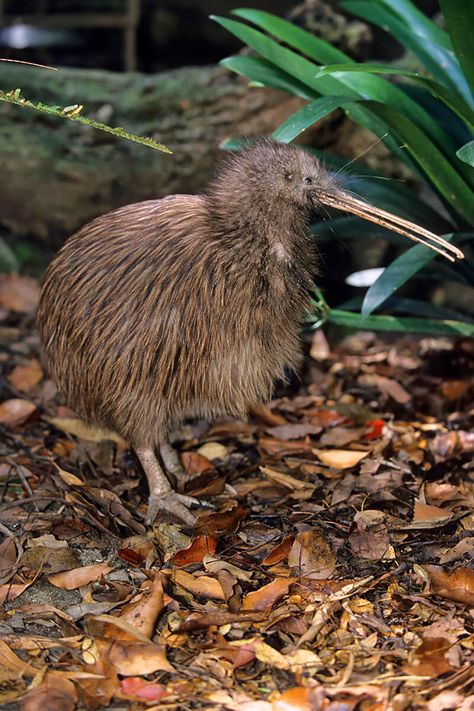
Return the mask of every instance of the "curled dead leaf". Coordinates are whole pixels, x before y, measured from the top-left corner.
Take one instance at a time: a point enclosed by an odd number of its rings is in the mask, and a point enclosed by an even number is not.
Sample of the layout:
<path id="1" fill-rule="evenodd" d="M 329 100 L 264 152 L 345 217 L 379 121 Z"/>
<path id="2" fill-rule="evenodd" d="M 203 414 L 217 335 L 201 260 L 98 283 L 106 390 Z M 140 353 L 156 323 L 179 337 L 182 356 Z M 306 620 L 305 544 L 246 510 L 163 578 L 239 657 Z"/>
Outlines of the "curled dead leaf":
<path id="1" fill-rule="evenodd" d="M 18 398 L 14 398 L 0 403 L 0 424 L 2 424 L 13 427 L 24 423 L 37 409 L 35 404 L 29 401 Z"/>
<path id="2" fill-rule="evenodd" d="M 249 593 L 244 597 L 241 610 L 263 610 L 272 605 L 285 595 L 287 594 L 290 586 L 297 578 L 275 578 L 274 580 L 255 591 Z"/>
<path id="3" fill-rule="evenodd" d="M 370 453 L 366 451 L 346 450 L 330 450 L 312 449 L 313 453 L 317 456 L 320 461 L 330 467 L 338 470 L 350 468 L 355 466 Z"/>
<path id="4" fill-rule="evenodd" d="M 48 576 L 48 581 L 56 587 L 66 590 L 73 590 L 88 584 L 99 579 L 103 576 L 110 572 L 113 568 L 105 563 L 100 563 L 65 571 Z"/>
<path id="5" fill-rule="evenodd" d="M 460 567 L 450 573 L 444 570 L 441 566 L 430 565 L 426 565 L 422 567 L 428 574 L 433 587 L 433 591 L 437 594 L 448 599 L 456 601 L 474 608 L 474 570 L 470 568 Z"/>

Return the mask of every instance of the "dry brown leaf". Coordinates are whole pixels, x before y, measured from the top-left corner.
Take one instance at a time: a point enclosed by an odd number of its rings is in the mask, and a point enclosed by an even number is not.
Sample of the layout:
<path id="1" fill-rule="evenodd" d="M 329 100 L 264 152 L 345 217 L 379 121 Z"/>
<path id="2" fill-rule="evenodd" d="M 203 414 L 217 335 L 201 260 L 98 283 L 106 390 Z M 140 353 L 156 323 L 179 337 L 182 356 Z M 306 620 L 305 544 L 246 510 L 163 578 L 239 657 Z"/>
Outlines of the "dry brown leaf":
<path id="1" fill-rule="evenodd" d="M 2 605 L 8 601 L 12 600 L 22 594 L 25 590 L 31 586 L 34 580 L 32 580 L 25 584 L 7 583 L 0 586 L 0 605 Z"/>
<path id="2" fill-rule="evenodd" d="M 268 454 L 273 455 L 282 455 L 285 453 L 291 454 L 296 452 L 301 453 L 311 453 L 311 442 L 308 436 L 304 440 L 292 441 L 287 441 L 266 437 L 261 437 L 259 440 L 259 447 Z"/>
<path id="3" fill-rule="evenodd" d="M 56 587 L 66 590 L 73 590 L 88 584 L 99 579 L 103 576 L 110 572 L 113 568 L 105 563 L 100 563 L 65 571 L 48 576 L 48 581 Z"/>
<path id="4" fill-rule="evenodd" d="M 299 649 L 282 654 L 269 645 L 263 642 L 256 642 L 253 647 L 256 656 L 259 661 L 279 669 L 289 671 L 294 673 L 303 672 L 310 674 L 322 669 L 325 666 L 317 654 L 309 650 L 303 649 Z"/>
<path id="5" fill-rule="evenodd" d="M 18 365 L 11 371 L 7 377 L 7 379 L 16 390 L 24 391 L 27 392 L 36 386 L 41 381 L 43 374 L 41 367 L 37 359 L 34 358 L 25 363 Z"/>
<path id="6" fill-rule="evenodd" d="M 381 393 L 387 395 L 400 404 L 406 404 L 411 401 L 412 397 L 399 382 L 393 379 L 375 374 L 365 374 L 358 377 L 358 383 L 365 387 L 369 387 L 374 386 L 378 388 Z"/>
<path id="7" fill-rule="evenodd" d="M 181 586 L 193 594 L 201 596 L 210 599 L 223 600 L 227 599 L 220 583 L 217 579 L 207 576 L 194 576 L 181 569 L 173 569 L 171 575 L 172 581 Z"/>
<path id="8" fill-rule="evenodd" d="M 450 573 L 446 571 L 440 566 L 427 565 L 422 567 L 428 574 L 432 584 L 434 592 L 439 595 L 448 599 L 456 601 L 474 608 L 474 570 L 470 568 L 460 567 Z"/>
<path id="9" fill-rule="evenodd" d="M 365 451 L 345 450 L 328 450 L 312 449 L 313 453 L 317 456 L 320 461 L 328 466 L 338 470 L 342 470 L 356 466 L 356 465 L 370 453 Z"/>
<path id="10" fill-rule="evenodd" d="M 366 509 L 357 513 L 354 517 L 355 530 L 350 533 L 349 540 L 349 545 L 353 553 L 358 556 L 370 560 L 380 560 L 386 556 L 390 543 L 386 523 L 386 518 L 384 513 L 377 510 Z"/>
<path id="11" fill-rule="evenodd" d="M 450 643 L 444 638 L 426 637 L 415 651 L 413 658 L 411 662 L 403 666 L 404 673 L 413 674 L 419 676 L 427 676 L 433 678 L 437 677 L 447 672 L 454 671 L 454 669 L 445 657 L 445 653 L 450 649 Z"/>
<path id="12" fill-rule="evenodd" d="M 40 290 L 38 282 L 32 278 L 21 276 L 17 274 L 0 274 L 0 306 L 4 309 L 14 311 L 20 313 L 31 313 L 36 309 L 39 299 Z"/>
<path id="13" fill-rule="evenodd" d="M 122 694 L 117 694 L 116 697 L 131 701 L 137 701 L 143 703 L 158 702 L 170 694 L 163 686 L 147 680 L 141 677 L 128 677 L 120 681 Z"/>
<path id="14" fill-rule="evenodd" d="M 167 658 L 163 647 L 149 642 L 135 642 L 126 640 L 102 639 L 96 639 L 88 652 L 92 657 L 100 658 L 106 666 L 112 666 L 117 673 L 126 676 L 145 675 L 158 671 L 175 672 Z"/>
<path id="15" fill-rule="evenodd" d="M 140 587 L 139 593 L 128 603 L 120 610 L 120 619 L 127 622 L 144 635 L 151 639 L 155 628 L 157 618 L 161 613 L 164 607 L 162 579 L 160 573 L 155 571 L 154 576 L 152 580 L 145 580 Z M 117 632 L 115 638 L 122 639 L 122 636 Z"/>
<path id="16" fill-rule="evenodd" d="M 208 555 L 212 556 L 215 554 L 217 547 L 217 540 L 215 537 L 206 535 L 198 535 L 193 540 L 190 546 L 177 552 L 170 560 L 170 562 L 177 566 L 185 566 L 189 564 L 202 562 L 204 556 Z"/>
<path id="17" fill-rule="evenodd" d="M 13 427 L 23 423 L 37 410 L 36 405 L 30 401 L 17 398 L 14 398 L 0 403 L 0 424 L 2 424 Z"/>
<path id="18" fill-rule="evenodd" d="M 316 692 L 313 688 L 299 687 L 295 687 L 289 689 L 281 694 L 278 699 L 274 700 L 272 703 L 272 711 L 314 711 L 314 709 L 321 708 L 315 697 Z"/>
<path id="19" fill-rule="evenodd" d="M 310 483 L 306 482 L 274 469 L 265 466 L 261 466 L 260 471 L 271 480 L 283 486 L 292 490 L 301 490 L 311 488 L 316 488 Z"/>
<path id="20" fill-rule="evenodd" d="M 0 669 L 5 669 L 19 675 L 24 675 L 28 677 L 33 677 L 38 672 L 38 668 L 32 666 L 31 663 L 22 659 L 15 654 L 4 640 L 0 639 Z"/>
<path id="21" fill-rule="evenodd" d="M 78 697 L 74 683 L 63 676 L 58 674 L 53 671 L 47 671 L 41 683 L 30 688 L 22 699 L 21 706 L 22 711 L 73 711 L 76 707 L 78 701 Z"/>
<path id="22" fill-rule="evenodd" d="M 294 536 L 286 536 L 280 544 L 273 549 L 261 562 L 262 565 L 269 566 L 274 565 L 278 563 L 287 558 L 288 554 L 290 550 L 294 540 Z"/>
<path id="23" fill-rule="evenodd" d="M 266 429 L 267 433 L 280 440 L 294 440 L 303 438 L 309 435 L 317 435 L 322 431 L 322 427 L 314 423 L 306 422 L 301 423 L 289 423 Z"/>
<path id="24" fill-rule="evenodd" d="M 197 452 L 190 452 L 183 452 L 180 456 L 183 467 L 186 473 L 190 476 L 201 474 L 206 471 L 214 470 L 214 465 L 210 462 L 208 458 Z"/>
<path id="25" fill-rule="evenodd" d="M 241 610 L 263 610 L 274 604 L 281 598 L 288 593 L 289 588 L 296 578 L 292 577 L 286 578 L 277 578 L 255 591 L 248 593 L 244 598 L 242 603 Z"/>
<path id="26" fill-rule="evenodd" d="M 441 508 L 423 503 L 419 501 L 416 501 L 414 507 L 413 522 L 427 522 L 429 521 L 438 522 L 444 519 L 448 519 L 452 517 L 452 512 Z"/>
<path id="27" fill-rule="evenodd" d="M 221 444 L 217 442 L 208 442 L 198 448 L 197 453 L 209 461 L 216 460 L 222 460 L 226 459 L 228 452 L 228 448 Z"/>
<path id="28" fill-rule="evenodd" d="M 316 579 L 327 579 L 333 573 L 336 566 L 336 556 L 329 543 L 323 534 L 320 530 L 315 529 L 299 533 L 295 539 L 288 556 L 288 565 L 292 568 L 297 568 L 299 573 L 305 577 Z"/>
<path id="29" fill-rule="evenodd" d="M 84 421 L 77 418 L 57 418 L 45 417 L 44 419 L 58 429 L 62 431 L 75 436 L 81 439 L 97 442 L 107 440 L 113 441 L 120 445 L 120 448 L 127 449 L 128 445 L 123 439 L 114 432 L 90 425 Z"/>

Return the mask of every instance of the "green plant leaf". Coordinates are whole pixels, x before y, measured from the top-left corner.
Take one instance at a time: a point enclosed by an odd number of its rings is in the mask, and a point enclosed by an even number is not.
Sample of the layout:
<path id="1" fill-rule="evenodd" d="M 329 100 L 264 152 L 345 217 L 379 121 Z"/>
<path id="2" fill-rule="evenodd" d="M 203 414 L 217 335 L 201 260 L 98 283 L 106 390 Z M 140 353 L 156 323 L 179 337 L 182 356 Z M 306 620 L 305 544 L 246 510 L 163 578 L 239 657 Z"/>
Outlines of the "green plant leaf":
<path id="1" fill-rule="evenodd" d="M 452 320 L 441 320 L 405 317 L 399 317 L 384 315 L 379 315 L 364 317 L 359 314 L 339 309 L 331 309 L 327 322 L 357 330 L 372 330 L 439 335 L 470 337 L 474 336 L 474 324 Z"/>
<path id="2" fill-rule="evenodd" d="M 455 51 L 471 90 L 471 99 L 474 95 L 474 56 L 472 44 L 472 38 L 474 27 L 474 3 L 470 0 L 440 0 L 440 4 L 450 37 Z"/>
<path id="3" fill-rule="evenodd" d="M 469 128 L 474 130 L 474 112 L 462 98 L 459 94 L 451 91 L 441 84 L 437 82 L 412 71 L 387 65 L 366 62 L 358 64 L 350 63 L 336 65 L 322 66 L 316 77 L 332 74 L 337 76 L 341 73 L 368 73 L 397 75 L 409 78 L 416 84 L 426 89 L 437 98 L 441 100 L 454 112 L 458 115 Z"/>
<path id="4" fill-rule="evenodd" d="M 466 144 L 459 148 L 456 154 L 459 158 L 470 166 L 474 167 L 474 139 Z"/>
<path id="5" fill-rule="evenodd" d="M 389 32 L 403 45 L 414 53 L 429 72 L 441 82 L 456 92 L 460 93 L 469 106 L 474 106 L 469 88 L 461 68 L 452 49 L 449 38 L 445 33 L 441 36 L 440 31 L 432 31 L 432 23 L 423 15 L 423 22 L 416 22 L 411 15 L 396 14 L 395 7 L 400 10 L 404 7 L 414 7 L 410 2 L 399 6 L 393 2 L 389 4 L 376 0 L 372 2 L 365 0 L 345 0 L 340 4 L 344 9 Z"/>
<path id="6" fill-rule="evenodd" d="M 226 58 L 220 61 L 220 65 L 236 73 L 245 77 L 251 81 L 259 82 L 266 86 L 286 92 L 302 98 L 311 100 L 316 97 L 318 93 L 299 81 L 294 77 L 267 60 L 257 57 L 241 56 L 237 55 Z"/>
<path id="7" fill-rule="evenodd" d="M 272 139 L 285 143 L 290 142 L 323 117 L 344 105 L 345 101 L 350 101 L 349 97 L 327 96 L 322 96 L 306 105 L 296 112 L 280 125 L 272 134 Z"/>
<path id="8" fill-rule="evenodd" d="M 409 249 L 393 261 L 374 282 L 366 292 L 363 303 L 361 312 L 364 317 L 368 316 L 379 306 L 394 294 L 397 289 L 405 283 L 431 261 L 435 255 L 430 249 L 421 245 L 415 245 Z"/>

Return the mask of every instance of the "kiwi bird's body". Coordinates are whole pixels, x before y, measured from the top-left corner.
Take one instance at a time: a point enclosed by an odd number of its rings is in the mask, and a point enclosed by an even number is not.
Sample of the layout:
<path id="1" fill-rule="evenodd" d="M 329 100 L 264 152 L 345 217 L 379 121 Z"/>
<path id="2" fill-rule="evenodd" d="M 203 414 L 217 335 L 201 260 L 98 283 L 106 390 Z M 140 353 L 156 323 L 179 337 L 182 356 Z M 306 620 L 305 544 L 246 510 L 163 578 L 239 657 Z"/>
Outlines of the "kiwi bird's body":
<path id="1" fill-rule="evenodd" d="M 170 430 L 188 417 L 244 416 L 249 406 L 270 398 L 274 379 L 284 377 L 285 367 L 296 368 L 300 361 L 299 329 L 306 309 L 313 270 L 314 250 L 308 231 L 308 214 L 292 205 L 279 205 L 273 196 L 264 204 L 254 185 L 250 192 L 240 185 L 225 185 L 222 181 L 205 196 L 177 195 L 127 206 L 92 221 L 67 241 L 47 270 L 43 284 L 38 320 L 49 368 L 68 404 L 86 419 L 118 432 L 135 448 L 156 447 L 165 442 Z M 228 182 L 239 177 L 232 165 L 227 167 Z"/>

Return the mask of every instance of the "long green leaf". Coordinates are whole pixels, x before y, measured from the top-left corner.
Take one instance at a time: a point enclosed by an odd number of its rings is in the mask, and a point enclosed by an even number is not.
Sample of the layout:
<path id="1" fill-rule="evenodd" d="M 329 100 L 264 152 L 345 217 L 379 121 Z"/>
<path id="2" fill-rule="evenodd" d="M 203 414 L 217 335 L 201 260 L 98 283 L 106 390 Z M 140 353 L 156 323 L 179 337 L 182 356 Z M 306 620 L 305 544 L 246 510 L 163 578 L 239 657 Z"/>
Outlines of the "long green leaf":
<path id="1" fill-rule="evenodd" d="M 382 273 L 369 288 L 365 295 L 361 312 L 364 317 L 368 316 L 379 306 L 395 293 L 398 288 L 404 284 L 415 274 L 428 264 L 435 256 L 431 250 L 421 245 L 415 245 L 394 260 Z"/>
<path id="2" fill-rule="evenodd" d="M 418 73 L 404 69 L 381 64 L 367 62 L 362 64 L 348 63 L 336 65 L 331 65 L 320 68 L 317 77 L 329 74 L 336 75 L 336 79 L 340 73 L 367 73 L 396 75 L 407 77 L 420 86 L 427 90 L 436 97 L 443 101 L 452 111 L 456 113 L 471 130 L 474 130 L 474 112 L 462 98 L 461 96 L 456 93 L 451 91 L 440 83 L 423 76 Z"/>
<path id="3" fill-rule="evenodd" d="M 314 91 L 294 77 L 270 62 L 259 57 L 241 56 L 237 55 L 226 58 L 220 61 L 221 65 L 240 75 L 245 77 L 251 81 L 258 82 L 268 87 L 280 90 L 299 97 L 310 100 L 315 98 L 319 93 Z"/>
<path id="4" fill-rule="evenodd" d="M 474 167 L 474 140 L 464 145 L 457 150 L 456 154 L 459 158 L 470 166 Z"/>
<path id="5" fill-rule="evenodd" d="M 440 0 L 441 7 L 447 26 L 448 31 L 457 56 L 471 90 L 471 98 L 474 97 L 474 57 L 472 41 L 472 37 L 474 29 L 474 3 L 470 0 Z"/>
<path id="6" fill-rule="evenodd" d="M 306 105 L 283 122 L 272 134 L 272 139 L 285 143 L 290 142 L 302 133 L 309 127 L 322 118 L 336 109 L 342 106 L 346 102 L 351 100 L 346 97 L 323 96 Z"/>
<path id="7" fill-rule="evenodd" d="M 395 14 L 393 9 L 397 3 L 391 3 L 390 9 L 382 3 L 365 0 L 345 0 L 340 4 L 344 9 L 389 32 L 403 45 L 414 53 L 430 73 L 442 83 L 461 94 L 466 102 L 472 107 L 474 106 L 467 82 L 452 49 L 440 43 L 438 38 L 424 32 L 420 33 L 419 28 L 411 23 L 408 19 L 404 20 L 400 15 Z"/>
<path id="8" fill-rule="evenodd" d="M 470 337 L 474 336 L 474 324 L 451 320 L 442 320 L 378 315 L 365 318 L 358 314 L 338 309 L 331 309 L 327 321 L 338 325 L 355 329 L 427 334 L 438 335 Z"/>

